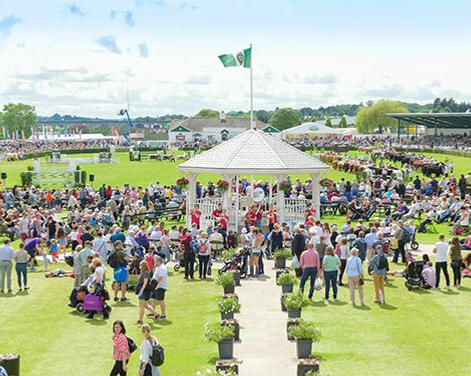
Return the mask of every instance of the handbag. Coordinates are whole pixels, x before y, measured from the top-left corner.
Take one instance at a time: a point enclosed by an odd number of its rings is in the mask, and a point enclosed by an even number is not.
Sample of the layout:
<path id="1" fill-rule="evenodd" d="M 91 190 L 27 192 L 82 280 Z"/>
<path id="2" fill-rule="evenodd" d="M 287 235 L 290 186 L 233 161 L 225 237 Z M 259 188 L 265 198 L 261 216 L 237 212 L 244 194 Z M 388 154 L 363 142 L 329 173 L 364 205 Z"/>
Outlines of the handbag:
<path id="1" fill-rule="evenodd" d="M 137 348 L 137 346 L 133 339 L 129 337 L 126 337 L 127 339 L 129 349 L 130 353 L 133 353 Z"/>
<path id="2" fill-rule="evenodd" d="M 291 262 L 291 267 L 295 269 L 296 269 L 300 268 L 300 264 L 297 256 L 295 255 L 294 255 Z"/>

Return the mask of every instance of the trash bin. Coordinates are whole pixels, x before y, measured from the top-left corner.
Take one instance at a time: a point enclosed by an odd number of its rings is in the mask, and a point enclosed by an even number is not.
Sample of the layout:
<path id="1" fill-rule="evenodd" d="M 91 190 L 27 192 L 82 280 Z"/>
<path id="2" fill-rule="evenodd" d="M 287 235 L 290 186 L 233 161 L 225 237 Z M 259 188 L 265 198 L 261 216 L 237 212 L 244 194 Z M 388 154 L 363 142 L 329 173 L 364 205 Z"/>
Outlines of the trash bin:
<path id="1" fill-rule="evenodd" d="M 20 374 L 20 356 L 16 354 L 0 354 L 0 366 L 2 366 L 7 372 L 8 376 L 19 376 Z"/>

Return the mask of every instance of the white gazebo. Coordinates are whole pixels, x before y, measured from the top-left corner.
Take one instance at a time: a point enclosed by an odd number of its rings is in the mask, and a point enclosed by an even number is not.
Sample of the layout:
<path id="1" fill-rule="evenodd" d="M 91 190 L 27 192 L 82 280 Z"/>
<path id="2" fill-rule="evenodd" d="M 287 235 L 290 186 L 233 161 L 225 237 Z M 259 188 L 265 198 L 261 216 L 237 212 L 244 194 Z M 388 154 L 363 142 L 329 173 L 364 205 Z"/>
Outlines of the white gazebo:
<path id="1" fill-rule="evenodd" d="M 307 203 L 307 199 L 285 199 L 283 190 L 282 192 L 278 185 L 290 175 L 297 174 L 309 174 L 312 178 L 313 185 L 312 194 L 312 205 L 316 210 L 317 217 L 320 213 L 320 175 L 329 170 L 329 166 L 280 140 L 276 139 L 270 135 L 257 129 L 250 129 L 179 165 L 178 170 L 187 176 L 189 181 L 187 202 L 187 214 L 197 203 L 202 213 L 200 227 L 205 228 L 211 221 L 211 213 L 221 202 L 230 216 L 229 228 L 238 229 L 241 223 L 241 216 L 254 201 L 249 197 L 239 195 L 239 176 L 266 175 L 270 176 L 269 195 L 264 198 L 263 204 L 275 204 L 278 210 L 280 223 L 285 222 L 291 223 L 304 221 L 304 212 Z M 202 173 L 220 174 L 230 185 L 223 197 L 196 199 L 196 188 L 197 176 Z M 273 196 L 272 185 L 272 177 L 277 185 L 277 194 Z M 187 215 L 187 224 L 191 220 Z M 232 187 L 235 182 L 235 191 Z"/>

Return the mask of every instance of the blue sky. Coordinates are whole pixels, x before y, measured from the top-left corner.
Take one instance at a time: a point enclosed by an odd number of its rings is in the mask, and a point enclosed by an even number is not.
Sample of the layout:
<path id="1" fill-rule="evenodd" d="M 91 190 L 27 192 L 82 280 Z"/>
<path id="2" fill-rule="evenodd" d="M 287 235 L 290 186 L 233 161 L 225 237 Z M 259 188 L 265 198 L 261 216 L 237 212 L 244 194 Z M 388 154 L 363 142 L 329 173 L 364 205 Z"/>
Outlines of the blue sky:
<path id="1" fill-rule="evenodd" d="M 392 1 L 352 0 L 232 0 L 137 0 L 121 1 L 89 0 L 64 1 L 56 0 L 29 1 L 23 0 L 11 1 L 1 0 L 0 9 L 0 106 L 13 100 L 35 104 L 39 114 L 65 113 L 112 117 L 126 100 L 126 79 L 129 83 L 132 115 L 156 115 L 168 113 L 193 114 L 201 108 L 214 108 L 220 110 L 248 109 L 249 99 L 248 71 L 241 69 L 224 69 L 217 59 L 218 54 L 238 51 L 253 43 L 255 107 L 268 109 L 287 106 L 298 107 L 360 102 L 371 99 L 389 98 L 421 102 L 427 102 L 438 96 L 452 96 L 460 100 L 471 100 L 471 53 L 469 47 L 471 2 L 463 0 L 396 0 Z"/>

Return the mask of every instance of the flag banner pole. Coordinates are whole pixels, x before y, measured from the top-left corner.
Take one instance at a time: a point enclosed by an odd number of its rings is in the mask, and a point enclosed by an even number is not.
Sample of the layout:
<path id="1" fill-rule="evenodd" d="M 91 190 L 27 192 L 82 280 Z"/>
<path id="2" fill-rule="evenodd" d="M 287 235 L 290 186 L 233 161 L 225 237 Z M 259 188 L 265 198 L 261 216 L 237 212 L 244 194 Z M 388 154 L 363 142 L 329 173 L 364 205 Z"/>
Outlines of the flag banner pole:
<path id="1" fill-rule="evenodd" d="M 250 52 L 251 50 L 250 57 L 250 94 L 251 98 L 250 99 L 250 125 L 251 129 L 255 129 L 256 128 L 253 120 L 253 67 L 253 55 L 252 44 L 250 44 Z"/>

